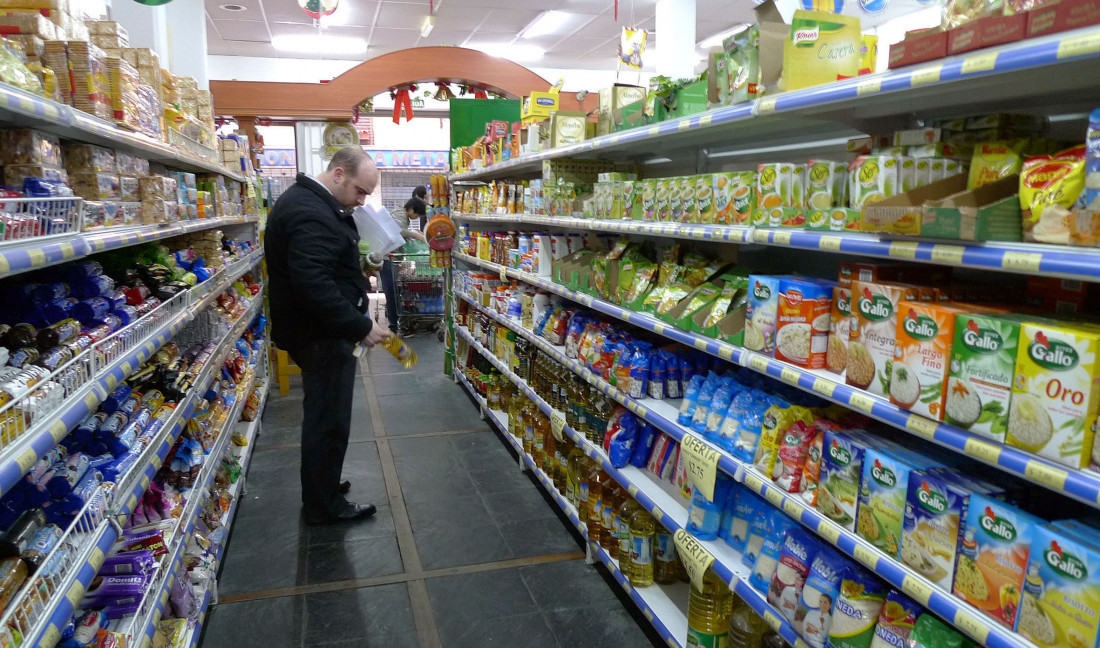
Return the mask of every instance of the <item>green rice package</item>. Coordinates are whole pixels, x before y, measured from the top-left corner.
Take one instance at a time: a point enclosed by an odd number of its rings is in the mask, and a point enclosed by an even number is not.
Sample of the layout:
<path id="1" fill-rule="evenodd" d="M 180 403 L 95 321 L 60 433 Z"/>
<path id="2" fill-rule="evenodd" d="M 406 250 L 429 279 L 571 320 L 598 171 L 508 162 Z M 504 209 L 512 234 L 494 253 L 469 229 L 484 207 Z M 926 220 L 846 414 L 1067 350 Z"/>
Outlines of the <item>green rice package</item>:
<path id="1" fill-rule="evenodd" d="M 907 642 L 908 648 L 974 648 L 975 643 L 931 614 L 923 614 L 918 617 L 910 634 Z"/>
<path id="2" fill-rule="evenodd" d="M 834 606 L 833 617 L 826 645 L 832 648 L 870 648 L 877 621 L 887 596 L 887 589 L 882 581 L 868 571 L 853 563 L 848 565 L 841 579 L 839 598 Z"/>

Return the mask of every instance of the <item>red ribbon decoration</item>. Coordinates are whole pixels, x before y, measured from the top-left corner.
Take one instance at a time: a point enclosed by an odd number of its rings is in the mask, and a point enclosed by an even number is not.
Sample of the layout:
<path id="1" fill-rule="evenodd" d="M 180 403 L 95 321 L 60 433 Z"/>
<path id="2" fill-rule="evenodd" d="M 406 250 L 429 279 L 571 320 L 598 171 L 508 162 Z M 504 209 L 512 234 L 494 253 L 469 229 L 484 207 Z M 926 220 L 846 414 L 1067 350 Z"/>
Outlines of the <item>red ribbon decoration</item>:
<path id="1" fill-rule="evenodd" d="M 476 99 L 488 99 L 487 93 L 483 90 L 477 90 L 474 95 L 475 100 Z"/>
<path id="2" fill-rule="evenodd" d="M 393 115 L 393 123 L 400 124 L 401 111 L 404 110 L 406 121 L 411 121 L 414 117 L 411 104 L 410 91 L 408 88 L 403 88 L 396 91 Z"/>
<path id="3" fill-rule="evenodd" d="M 618 17 L 618 0 L 614 0 L 614 19 L 617 23 Z"/>

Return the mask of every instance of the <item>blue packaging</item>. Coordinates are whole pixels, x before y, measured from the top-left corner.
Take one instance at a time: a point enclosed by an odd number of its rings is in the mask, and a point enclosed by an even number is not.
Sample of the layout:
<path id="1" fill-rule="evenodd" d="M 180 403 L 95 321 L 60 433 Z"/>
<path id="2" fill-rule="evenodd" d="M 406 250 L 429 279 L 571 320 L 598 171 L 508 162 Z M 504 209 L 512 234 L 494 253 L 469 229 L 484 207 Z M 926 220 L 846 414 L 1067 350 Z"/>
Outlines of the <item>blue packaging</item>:
<path id="1" fill-rule="evenodd" d="M 99 262 L 92 260 L 86 260 L 84 261 L 76 262 L 69 265 L 66 270 L 66 276 L 69 281 L 74 283 L 78 283 L 93 277 L 103 274 L 103 267 Z"/>
<path id="2" fill-rule="evenodd" d="M 119 406 L 131 396 L 132 390 L 130 386 L 124 383 L 115 388 L 107 397 L 100 406 L 100 410 L 106 413 L 111 414 L 118 410 Z"/>
<path id="3" fill-rule="evenodd" d="M 77 299 L 70 297 L 66 297 L 49 302 L 41 307 L 41 315 L 51 325 L 61 321 L 70 317 L 71 308 L 78 303 Z"/>
<path id="4" fill-rule="evenodd" d="M 110 301 L 110 310 L 113 311 L 118 309 L 125 305 L 126 305 L 126 294 L 121 290 L 116 289 L 108 295 L 103 295 Z"/>
<path id="5" fill-rule="evenodd" d="M 659 351 L 665 362 L 666 398 L 673 399 L 681 398 L 683 393 L 679 360 L 674 354 L 666 350 Z"/>
<path id="6" fill-rule="evenodd" d="M 753 492 L 737 484 L 730 490 L 737 493 L 733 506 L 730 524 L 729 532 L 725 539 L 727 544 L 740 552 L 745 552 L 751 521 L 755 518 L 756 512 L 763 504 Z"/>
<path id="7" fill-rule="evenodd" d="M 110 312 L 111 303 L 109 299 L 102 297 L 93 297 L 76 303 L 70 310 L 72 316 L 81 322 L 85 326 L 89 325 L 91 322 L 102 318 Z"/>
<path id="8" fill-rule="evenodd" d="M 86 453 L 76 453 L 71 456 L 63 463 L 55 464 L 52 476 L 45 481 L 46 489 L 55 500 L 68 495 L 84 476 L 88 469 L 90 458 Z"/>
<path id="9" fill-rule="evenodd" d="M 702 494 L 698 488 L 694 489 L 688 511 L 688 523 L 686 527 L 689 533 L 703 540 L 713 540 L 718 538 L 723 514 L 731 482 L 720 476 L 716 480 L 714 487 L 714 501 L 709 500 Z"/>
<path id="10" fill-rule="evenodd" d="M 107 418 L 109 414 L 102 412 L 97 412 L 87 417 L 75 428 L 70 436 L 75 438 L 78 443 L 87 443 L 93 439 L 98 429 Z"/>
<path id="11" fill-rule="evenodd" d="M 733 482 L 728 490 L 722 513 L 722 520 L 719 532 L 719 537 L 728 542 L 734 524 L 737 501 L 740 497 L 743 491 L 739 484 Z"/>
<path id="12" fill-rule="evenodd" d="M 115 281 L 106 275 L 99 275 L 94 277 L 90 277 L 77 285 L 76 292 L 77 296 L 83 299 L 87 299 L 93 297 L 109 295 L 113 294 L 115 287 Z"/>
<path id="13" fill-rule="evenodd" d="M 721 425 L 725 418 L 733 397 L 740 386 L 734 376 L 726 376 L 719 385 L 710 403 L 704 423 L 704 431 L 709 438 L 718 438 Z"/>
<path id="14" fill-rule="evenodd" d="M 697 406 L 699 392 L 706 380 L 706 376 L 702 375 L 695 375 L 688 384 L 685 390 L 685 395 L 682 401 L 677 421 L 681 425 L 686 426 L 690 426 L 692 420 Z"/>
<path id="15" fill-rule="evenodd" d="M 648 393 L 650 397 L 659 400 L 663 400 L 666 395 L 666 368 L 665 359 L 659 351 L 651 355 L 650 370 L 648 384 Z"/>
<path id="16" fill-rule="evenodd" d="M 79 512 L 99 491 L 102 480 L 102 476 L 99 472 L 92 470 L 88 470 L 86 474 L 69 495 L 64 498 L 61 503 L 62 510 L 67 514 L 73 515 Z"/>
<path id="17" fill-rule="evenodd" d="M 630 459 L 630 464 L 639 468 L 645 468 L 658 433 L 656 428 L 646 422 L 641 422 L 641 428 Z"/>
<path id="18" fill-rule="evenodd" d="M 139 318 L 139 316 L 135 308 L 125 304 L 111 311 L 111 315 L 117 317 L 121 322 L 123 326 L 128 326 Z"/>
<path id="19" fill-rule="evenodd" d="M 780 511 L 773 509 L 767 512 L 768 521 L 765 527 L 765 532 L 749 580 L 751 586 L 761 592 L 766 592 L 779 563 L 781 547 L 788 531 L 795 527 L 796 523 Z"/>
<path id="20" fill-rule="evenodd" d="M 814 558 L 795 613 L 793 624 L 800 636 L 813 648 L 824 648 L 831 625 L 833 605 L 837 599 L 842 576 L 850 561 L 846 558 L 828 547 L 821 547 Z"/>

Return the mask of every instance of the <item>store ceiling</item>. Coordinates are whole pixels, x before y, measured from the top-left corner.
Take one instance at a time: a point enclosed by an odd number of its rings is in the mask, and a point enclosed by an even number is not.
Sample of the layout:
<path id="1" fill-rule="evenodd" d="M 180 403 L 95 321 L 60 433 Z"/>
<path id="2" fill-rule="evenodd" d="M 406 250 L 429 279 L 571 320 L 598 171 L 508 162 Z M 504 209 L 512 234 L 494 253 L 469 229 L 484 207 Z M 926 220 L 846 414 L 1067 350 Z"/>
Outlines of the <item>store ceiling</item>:
<path id="1" fill-rule="evenodd" d="M 545 10 L 556 9 L 571 14 L 565 24 L 553 34 L 516 40 L 516 44 L 534 45 L 546 51 L 541 59 L 522 62 L 531 67 L 606 69 L 613 65 L 622 26 L 635 26 L 651 30 L 649 48 L 655 44 L 660 30 L 655 31 L 655 0 L 619 0 L 619 21 L 614 19 L 614 0 L 435 0 L 435 28 L 426 39 L 421 37 L 421 28 L 429 12 L 429 0 L 342 0 L 334 21 L 327 18 L 322 30 L 325 35 L 367 38 L 369 49 L 363 58 L 371 58 L 393 51 L 417 46 L 450 45 L 473 47 L 484 44 L 508 44 Z M 205 0 L 209 54 L 243 56 L 346 59 L 352 57 L 318 51 L 310 53 L 277 51 L 272 45 L 272 39 L 284 35 L 318 34 L 319 27 L 299 7 L 296 0 Z M 697 0 L 697 42 L 747 20 L 752 15 L 753 0 Z M 222 8 L 229 3 L 245 9 L 233 11 Z"/>

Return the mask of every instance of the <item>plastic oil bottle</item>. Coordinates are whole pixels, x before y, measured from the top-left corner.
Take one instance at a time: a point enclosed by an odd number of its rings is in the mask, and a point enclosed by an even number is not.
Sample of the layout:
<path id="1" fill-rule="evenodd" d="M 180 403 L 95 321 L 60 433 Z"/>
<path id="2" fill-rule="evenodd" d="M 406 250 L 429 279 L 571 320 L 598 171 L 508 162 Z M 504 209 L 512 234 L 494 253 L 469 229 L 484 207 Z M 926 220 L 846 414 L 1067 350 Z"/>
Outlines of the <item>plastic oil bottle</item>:
<path id="1" fill-rule="evenodd" d="M 513 395 L 508 408 L 509 432 L 513 437 L 523 440 L 523 426 L 522 413 L 527 400 L 526 396 L 521 392 L 516 390 Z"/>
<path id="2" fill-rule="evenodd" d="M 688 645 L 709 648 L 728 648 L 732 646 L 729 635 L 730 629 L 733 596 L 725 582 L 708 569 L 704 576 L 703 591 L 698 590 L 692 584 L 690 592 L 688 615 Z"/>
<path id="3" fill-rule="evenodd" d="M 656 533 L 656 541 L 654 551 L 654 581 L 659 584 L 671 584 L 679 581 L 681 567 L 672 533 L 662 525 L 658 525 Z"/>
<path id="4" fill-rule="evenodd" d="M 623 494 L 617 483 L 610 482 L 605 486 L 602 501 L 601 532 L 600 545 L 613 556 L 618 542 L 618 531 L 614 523 L 614 515 L 622 504 Z"/>
<path id="5" fill-rule="evenodd" d="M 401 364 L 404 368 L 408 369 L 414 367 L 418 362 L 418 356 L 402 339 L 395 335 L 392 335 L 381 343 L 381 346 L 391 353 Z"/>
<path id="6" fill-rule="evenodd" d="M 545 427 L 542 432 L 543 440 L 543 451 L 541 468 L 552 480 L 554 474 L 556 462 L 556 451 L 557 439 L 553 434 L 550 425 L 548 417 L 542 417 L 545 422 Z"/>
<path id="7" fill-rule="evenodd" d="M 632 580 L 633 563 L 631 558 L 632 546 L 632 538 L 630 528 L 630 522 L 634 514 L 641 509 L 640 503 L 628 496 L 620 507 L 618 514 L 618 536 L 619 542 L 618 557 L 620 570 L 628 580 Z"/>
<path id="8" fill-rule="evenodd" d="M 536 418 L 538 410 L 536 409 L 533 401 L 528 400 L 523 409 L 523 424 L 524 428 L 523 443 L 523 448 L 525 453 L 531 455 L 534 449 L 535 429 L 537 423 Z"/>
<path id="9" fill-rule="evenodd" d="M 631 584 L 637 587 L 646 587 L 652 585 L 654 581 L 653 547 L 656 528 L 656 524 L 650 513 L 643 508 L 639 508 L 630 519 L 631 547 L 631 557 L 632 567 L 629 579 Z"/>
<path id="10" fill-rule="evenodd" d="M 589 476 L 589 490 L 588 497 L 589 511 L 587 527 L 589 542 L 602 545 L 601 539 L 603 530 L 602 519 L 604 487 L 607 483 L 607 476 L 594 461 Z"/>
<path id="11" fill-rule="evenodd" d="M 733 595 L 732 613 L 730 617 L 728 645 L 732 648 L 760 648 L 762 639 L 772 628 L 746 603 L 739 597 Z"/>
<path id="12" fill-rule="evenodd" d="M 569 437 L 563 435 L 563 441 L 555 444 L 556 455 L 555 456 L 555 464 L 554 483 L 555 487 L 561 495 L 566 496 L 567 492 L 568 470 L 568 458 L 575 446 Z"/>
<path id="13" fill-rule="evenodd" d="M 545 439 L 545 434 L 548 430 L 549 426 L 545 416 L 540 410 L 535 409 L 535 426 L 532 453 L 531 454 L 535 466 L 542 467 L 543 463 L 543 454 Z"/>
<path id="14" fill-rule="evenodd" d="M 586 457 L 581 449 L 574 445 L 568 454 L 566 492 L 566 496 L 577 509 L 580 514 L 580 480 Z"/>

